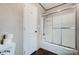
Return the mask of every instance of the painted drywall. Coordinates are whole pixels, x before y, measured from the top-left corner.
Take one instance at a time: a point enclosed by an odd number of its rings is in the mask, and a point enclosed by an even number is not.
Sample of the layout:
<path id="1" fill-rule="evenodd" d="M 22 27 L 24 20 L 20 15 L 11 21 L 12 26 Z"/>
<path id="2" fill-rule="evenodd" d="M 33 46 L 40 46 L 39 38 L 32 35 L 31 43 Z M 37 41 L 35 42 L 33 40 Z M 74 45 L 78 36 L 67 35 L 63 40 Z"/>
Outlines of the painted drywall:
<path id="1" fill-rule="evenodd" d="M 0 33 L 10 33 L 14 35 L 13 41 L 16 43 L 16 48 L 15 53 L 16 55 L 20 55 L 23 54 L 23 38 L 22 38 L 23 24 L 22 25 L 23 21 L 22 23 L 23 15 L 23 5 L 21 4 L 6 4 L 8 3 L 4 4 L 2 4 L 4 3 L 0 4 Z"/>

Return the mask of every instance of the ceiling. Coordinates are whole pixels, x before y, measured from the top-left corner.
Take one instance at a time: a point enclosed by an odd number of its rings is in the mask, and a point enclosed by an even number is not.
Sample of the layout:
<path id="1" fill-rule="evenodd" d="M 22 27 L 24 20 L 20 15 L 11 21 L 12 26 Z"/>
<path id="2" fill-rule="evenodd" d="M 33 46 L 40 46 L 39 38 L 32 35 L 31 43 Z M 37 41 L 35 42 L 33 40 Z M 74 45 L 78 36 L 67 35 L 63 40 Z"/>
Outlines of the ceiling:
<path id="1" fill-rule="evenodd" d="M 40 3 L 41 7 L 43 7 L 43 9 L 47 10 L 52 9 L 59 6 L 66 4 L 64 3 Z"/>

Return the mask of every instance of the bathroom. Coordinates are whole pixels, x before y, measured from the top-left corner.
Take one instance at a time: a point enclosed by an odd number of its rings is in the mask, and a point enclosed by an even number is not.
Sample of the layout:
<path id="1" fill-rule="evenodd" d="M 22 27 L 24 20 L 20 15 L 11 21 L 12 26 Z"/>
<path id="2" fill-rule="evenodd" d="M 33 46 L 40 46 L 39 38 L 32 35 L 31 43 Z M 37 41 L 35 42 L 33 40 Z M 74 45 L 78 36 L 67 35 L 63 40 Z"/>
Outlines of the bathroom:
<path id="1" fill-rule="evenodd" d="M 44 52 L 45 55 L 51 55 L 49 54 L 54 55 L 52 54 L 61 55 L 78 55 L 79 53 L 79 35 L 78 37 L 79 33 L 79 4 L 77 3 L 0 3 L 0 55 L 34 55 L 32 54 L 38 55 L 36 54 L 40 55 L 40 52 L 43 56 L 42 52 L 43 53 L 42 51 L 38 52 L 40 50 L 44 50 L 49 52 Z"/>

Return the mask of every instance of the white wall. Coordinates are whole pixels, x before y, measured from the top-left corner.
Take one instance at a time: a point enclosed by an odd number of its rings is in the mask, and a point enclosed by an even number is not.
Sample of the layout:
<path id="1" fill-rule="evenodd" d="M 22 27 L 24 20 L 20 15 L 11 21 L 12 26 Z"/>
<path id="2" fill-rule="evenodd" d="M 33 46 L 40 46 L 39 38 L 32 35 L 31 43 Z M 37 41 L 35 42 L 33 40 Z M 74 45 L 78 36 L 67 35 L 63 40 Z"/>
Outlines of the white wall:
<path id="1" fill-rule="evenodd" d="M 13 40 L 16 44 L 16 49 L 15 54 L 20 55 L 18 54 L 23 54 L 22 50 L 23 52 L 23 44 L 22 31 L 23 28 L 22 27 L 23 23 L 22 25 L 23 13 L 23 5 L 21 4 L 0 4 L 0 34 L 1 32 L 4 33 L 10 33 L 14 34 L 14 39 Z"/>

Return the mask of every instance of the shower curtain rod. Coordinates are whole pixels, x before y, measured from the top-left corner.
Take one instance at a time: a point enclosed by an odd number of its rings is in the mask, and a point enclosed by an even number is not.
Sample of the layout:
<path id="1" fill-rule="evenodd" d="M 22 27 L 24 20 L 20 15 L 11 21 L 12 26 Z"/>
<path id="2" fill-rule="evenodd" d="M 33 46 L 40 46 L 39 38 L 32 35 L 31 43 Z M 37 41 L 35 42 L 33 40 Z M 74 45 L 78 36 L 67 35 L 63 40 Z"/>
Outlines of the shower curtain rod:
<path id="1" fill-rule="evenodd" d="M 43 16 L 47 16 L 55 13 L 61 12 L 65 10 L 76 8 L 75 4 L 74 6 L 62 9 L 56 11 L 51 13 L 45 14 L 43 14 Z"/>

